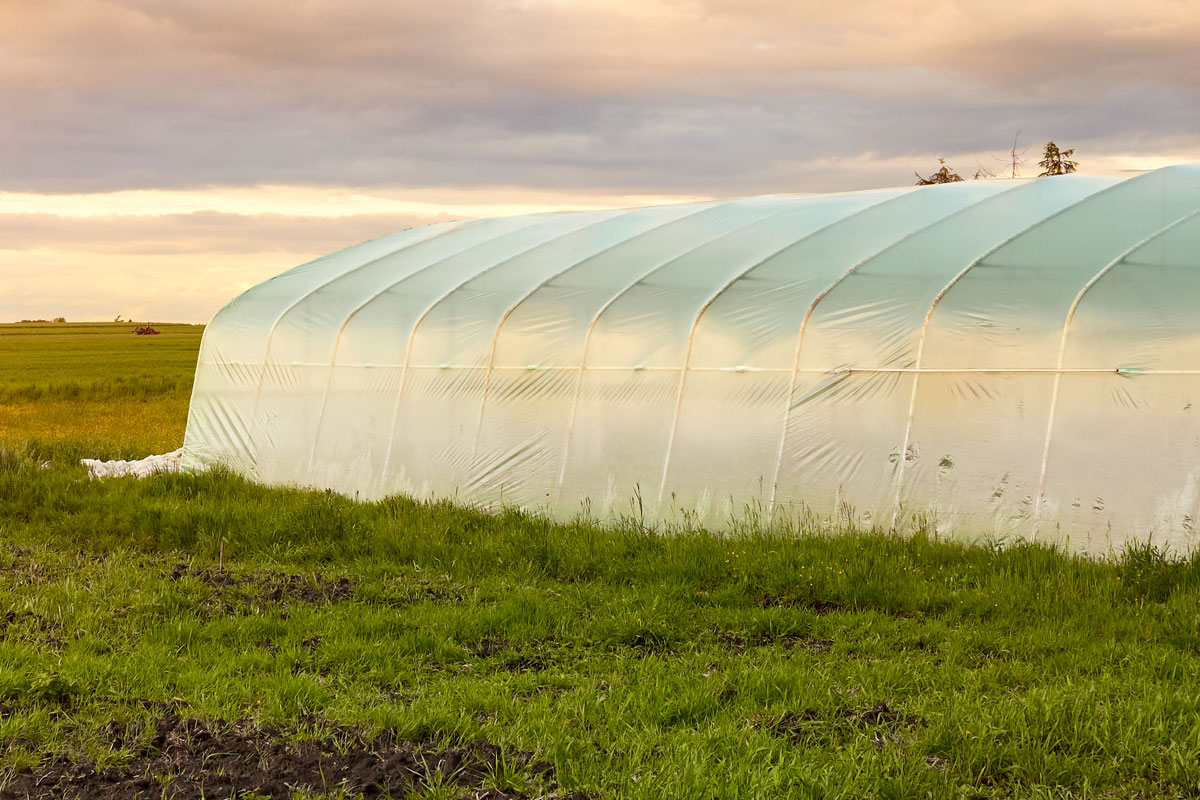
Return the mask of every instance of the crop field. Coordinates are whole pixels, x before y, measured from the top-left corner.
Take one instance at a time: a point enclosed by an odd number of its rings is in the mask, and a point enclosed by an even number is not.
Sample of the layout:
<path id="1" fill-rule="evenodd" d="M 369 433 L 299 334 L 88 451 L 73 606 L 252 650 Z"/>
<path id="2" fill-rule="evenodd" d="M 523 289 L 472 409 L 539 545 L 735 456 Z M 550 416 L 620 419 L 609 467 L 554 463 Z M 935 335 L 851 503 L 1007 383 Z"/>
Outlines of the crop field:
<path id="1" fill-rule="evenodd" d="M 634 525 L 556 524 L 514 511 L 492 517 L 448 504 L 420 504 L 400 497 L 363 505 L 332 494 L 259 487 L 228 473 L 89 480 L 77 458 L 146 455 L 180 446 L 199 327 L 159 326 L 162 336 L 132 337 L 129 325 L 0 325 L 0 800 L 8 798 L 561 798 L 1195 798 L 1200 786 L 1200 562 L 1139 547 L 1103 561 L 1075 558 L 1035 544 L 975 544 L 840 529 L 662 536 Z"/>
<path id="2" fill-rule="evenodd" d="M 159 336 L 133 336 L 134 323 L 33 323 L 0 325 L 0 443 L 32 439 L 110 458 L 176 449 L 182 440 L 195 362 L 203 326 L 154 324 Z"/>

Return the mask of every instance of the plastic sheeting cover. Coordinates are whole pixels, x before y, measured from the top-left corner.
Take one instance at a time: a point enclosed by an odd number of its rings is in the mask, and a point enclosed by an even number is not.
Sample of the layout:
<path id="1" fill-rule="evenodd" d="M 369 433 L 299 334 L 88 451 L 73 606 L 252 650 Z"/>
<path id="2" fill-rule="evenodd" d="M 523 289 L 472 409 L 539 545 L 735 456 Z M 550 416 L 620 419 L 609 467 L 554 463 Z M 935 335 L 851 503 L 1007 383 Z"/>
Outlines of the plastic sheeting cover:
<path id="1" fill-rule="evenodd" d="M 204 333 L 184 449 L 185 467 L 222 463 L 265 482 L 331 488 L 366 500 L 394 493 L 541 509 L 558 517 L 634 515 L 648 522 L 723 525 L 807 514 L 903 529 L 918 522 L 959 534 L 1041 537 L 1095 552 L 1138 538 L 1189 550 L 1200 505 L 1200 351 L 1200 166 L 1179 166 L 1120 180 L 1071 176 L 1029 181 L 989 181 L 818 196 L 784 196 L 625 210 L 549 214 L 438 224 L 373 240 L 296 268 L 247 291 L 219 312 Z"/>

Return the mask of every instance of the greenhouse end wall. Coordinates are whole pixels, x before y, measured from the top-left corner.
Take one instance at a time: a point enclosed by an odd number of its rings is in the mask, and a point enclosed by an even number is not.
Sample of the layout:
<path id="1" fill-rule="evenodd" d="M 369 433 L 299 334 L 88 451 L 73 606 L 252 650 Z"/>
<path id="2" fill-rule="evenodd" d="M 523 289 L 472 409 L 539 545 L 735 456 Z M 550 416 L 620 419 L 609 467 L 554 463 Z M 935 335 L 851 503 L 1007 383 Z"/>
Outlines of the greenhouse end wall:
<path id="1" fill-rule="evenodd" d="M 1200 495 L 1200 280 L 1200 166 L 1169 167 L 1125 180 L 1071 176 L 1022 181 L 986 181 L 818 196 L 768 196 L 725 202 L 461 221 L 407 230 L 328 255 L 254 287 L 221 310 L 204 333 L 184 448 L 186 466 L 224 464 L 266 483 L 325 487 L 367 500 L 393 494 L 539 509 L 560 518 L 634 516 L 647 522 L 725 527 L 744 521 L 813 516 L 884 528 L 907 528 L 917 517 L 955 535 L 1039 538 L 1098 552 L 1136 538 L 1190 551 Z"/>

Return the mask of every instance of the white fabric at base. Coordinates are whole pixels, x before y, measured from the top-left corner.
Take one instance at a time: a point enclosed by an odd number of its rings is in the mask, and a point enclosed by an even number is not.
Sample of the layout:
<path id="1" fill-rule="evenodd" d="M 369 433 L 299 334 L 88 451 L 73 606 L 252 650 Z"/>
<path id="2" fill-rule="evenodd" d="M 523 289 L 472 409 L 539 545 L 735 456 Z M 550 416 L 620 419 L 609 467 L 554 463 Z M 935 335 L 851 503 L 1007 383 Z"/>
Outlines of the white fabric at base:
<path id="1" fill-rule="evenodd" d="M 96 459 L 81 459 L 80 463 L 87 468 L 90 477 L 99 478 L 130 476 L 144 478 L 159 473 L 179 472 L 183 452 L 181 448 L 165 454 L 152 455 L 136 460 L 116 460 L 104 461 Z"/>

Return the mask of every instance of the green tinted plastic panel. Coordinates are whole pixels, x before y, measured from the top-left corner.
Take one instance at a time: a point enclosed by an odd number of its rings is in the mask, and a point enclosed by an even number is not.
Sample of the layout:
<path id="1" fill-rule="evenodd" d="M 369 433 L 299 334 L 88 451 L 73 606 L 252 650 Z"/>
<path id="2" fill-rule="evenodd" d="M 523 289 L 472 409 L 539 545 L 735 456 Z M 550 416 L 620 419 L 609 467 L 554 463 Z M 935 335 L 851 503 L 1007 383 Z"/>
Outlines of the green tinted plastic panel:
<path id="1" fill-rule="evenodd" d="M 1182 165 L 1119 180 L 1070 176 L 1027 181 L 993 181 L 816 196 L 775 196 L 650 208 L 534 215 L 427 226 L 364 243 L 291 270 L 237 297 L 212 320 L 202 345 L 185 445 L 187 465 L 225 463 L 264 482 L 331 488 L 366 500 L 394 493 L 536 509 L 564 519 L 579 514 L 712 528 L 802 516 L 904 530 L 921 523 L 955 535 L 1040 537 L 1099 551 L 1135 538 L 1189 549 L 1200 505 L 1200 167 Z"/>

